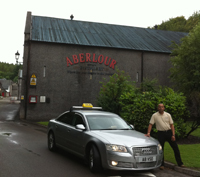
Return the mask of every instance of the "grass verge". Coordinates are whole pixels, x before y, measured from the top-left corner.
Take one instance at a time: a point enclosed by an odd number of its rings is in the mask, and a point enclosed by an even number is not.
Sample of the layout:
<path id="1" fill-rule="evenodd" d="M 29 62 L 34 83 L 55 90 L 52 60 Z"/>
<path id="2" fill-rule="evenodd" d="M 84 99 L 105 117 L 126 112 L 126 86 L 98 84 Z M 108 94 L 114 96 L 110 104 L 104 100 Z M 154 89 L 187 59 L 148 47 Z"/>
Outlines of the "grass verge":
<path id="1" fill-rule="evenodd" d="M 36 122 L 39 124 L 46 126 L 48 126 L 48 123 L 50 122 L 46 121 L 44 122 Z"/>
<path id="2" fill-rule="evenodd" d="M 200 147 L 200 144 L 182 144 L 184 145 L 179 145 L 178 144 L 181 155 L 182 160 L 185 166 L 191 168 L 195 169 L 200 171 L 200 155 L 199 151 Z M 175 159 L 173 150 L 172 149 L 169 144 L 170 143 L 165 143 L 164 156 L 166 161 L 176 164 L 177 164 Z M 197 129 L 190 134 L 193 136 L 195 136 L 200 137 L 200 128 Z M 189 131 L 189 128 L 186 130 Z"/>
<path id="3" fill-rule="evenodd" d="M 192 144 L 188 145 L 184 144 L 186 145 L 179 145 L 178 144 L 181 155 L 181 157 L 183 162 L 186 167 L 193 168 L 197 170 L 200 170 L 200 155 L 199 151 L 200 147 L 200 144 Z M 177 164 L 175 159 L 173 150 L 172 149 L 168 143 L 165 143 L 164 156 L 166 161 L 176 164 Z"/>

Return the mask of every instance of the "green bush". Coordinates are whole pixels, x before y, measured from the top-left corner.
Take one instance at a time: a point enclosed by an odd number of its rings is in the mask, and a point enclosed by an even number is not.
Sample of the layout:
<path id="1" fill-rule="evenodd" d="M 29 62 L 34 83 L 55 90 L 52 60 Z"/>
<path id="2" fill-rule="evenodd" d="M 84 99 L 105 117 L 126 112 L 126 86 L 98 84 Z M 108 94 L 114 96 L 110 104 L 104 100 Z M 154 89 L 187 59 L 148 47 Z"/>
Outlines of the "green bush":
<path id="1" fill-rule="evenodd" d="M 136 130 L 146 133 L 149 123 L 151 116 L 155 111 L 156 106 L 158 98 L 158 94 L 150 92 L 146 92 L 142 93 L 137 91 L 138 90 L 133 89 L 131 92 L 127 93 L 123 93 L 120 98 L 120 103 L 122 107 L 121 116 L 128 122 L 134 125 Z"/>
<path id="2" fill-rule="evenodd" d="M 127 93 L 123 93 L 120 98 L 120 103 L 122 107 L 121 116 L 128 122 L 134 125 L 136 130 L 146 133 L 147 132 L 147 128 L 149 124 L 150 119 L 153 113 L 157 112 L 157 105 L 162 102 L 165 106 L 165 111 L 170 113 L 171 114 L 174 121 L 175 130 L 176 136 L 177 138 L 181 138 L 185 136 L 186 134 L 186 127 L 184 123 L 183 117 L 187 115 L 188 115 L 187 109 L 185 105 L 186 101 L 186 98 L 181 94 L 183 93 L 177 93 L 172 90 L 173 89 L 167 88 L 160 88 L 160 90 L 156 92 L 143 92 L 139 91 L 136 89 L 132 89 L 131 92 Z M 157 131 L 154 125 L 152 131 L 151 135 L 155 137 Z"/>

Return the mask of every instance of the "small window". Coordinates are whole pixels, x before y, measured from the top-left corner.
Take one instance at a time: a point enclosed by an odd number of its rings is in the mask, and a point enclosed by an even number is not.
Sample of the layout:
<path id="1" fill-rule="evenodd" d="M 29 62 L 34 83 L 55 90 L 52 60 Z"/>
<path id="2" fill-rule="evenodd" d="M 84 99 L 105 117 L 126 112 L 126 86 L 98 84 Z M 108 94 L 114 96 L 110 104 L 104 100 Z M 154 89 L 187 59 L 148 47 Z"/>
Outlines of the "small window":
<path id="1" fill-rule="evenodd" d="M 136 75 L 136 82 L 139 82 L 139 72 L 137 72 Z"/>
<path id="2" fill-rule="evenodd" d="M 46 66 L 44 66 L 43 71 L 43 77 L 47 76 L 46 75 Z"/>

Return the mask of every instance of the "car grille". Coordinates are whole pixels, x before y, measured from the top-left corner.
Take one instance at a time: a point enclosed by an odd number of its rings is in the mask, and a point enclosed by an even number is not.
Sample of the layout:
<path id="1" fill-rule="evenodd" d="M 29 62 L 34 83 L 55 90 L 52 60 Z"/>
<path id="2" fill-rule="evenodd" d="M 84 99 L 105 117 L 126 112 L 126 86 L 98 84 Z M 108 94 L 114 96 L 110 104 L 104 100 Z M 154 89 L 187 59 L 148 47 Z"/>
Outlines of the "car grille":
<path id="1" fill-rule="evenodd" d="M 157 146 L 151 146 L 147 147 L 135 147 L 131 150 L 133 150 L 133 154 L 136 160 L 137 159 L 140 157 L 145 156 L 157 155 Z M 139 168 L 146 168 L 155 167 L 157 163 L 157 161 L 151 162 L 138 162 L 137 160 L 136 165 L 136 167 Z"/>
<path id="2" fill-rule="evenodd" d="M 132 149 L 133 151 L 134 156 L 138 156 L 153 155 L 157 155 L 157 146 L 150 146 L 148 147 L 135 147 Z"/>

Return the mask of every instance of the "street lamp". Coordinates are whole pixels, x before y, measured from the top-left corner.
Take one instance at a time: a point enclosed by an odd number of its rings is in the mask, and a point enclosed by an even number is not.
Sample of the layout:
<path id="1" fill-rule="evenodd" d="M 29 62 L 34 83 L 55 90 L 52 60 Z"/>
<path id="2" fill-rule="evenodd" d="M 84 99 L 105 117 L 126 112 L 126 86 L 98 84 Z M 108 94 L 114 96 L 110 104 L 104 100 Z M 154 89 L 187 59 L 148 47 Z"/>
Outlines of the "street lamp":
<path id="1" fill-rule="evenodd" d="M 19 101 L 19 96 L 20 94 L 19 93 L 21 89 L 20 87 L 21 83 L 20 79 L 18 79 L 18 98 L 17 98 Z M 19 57 L 20 55 L 18 51 L 15 53 L 16 64 L 18 64 Z"/>
<path id="2" fill-rule="evenodd" d="M 20 55 L 18 51 L 15 53 L 16 64 L 17 63 L 18 65 L 19 55 Z"/>

